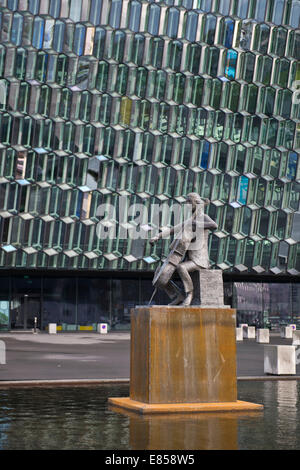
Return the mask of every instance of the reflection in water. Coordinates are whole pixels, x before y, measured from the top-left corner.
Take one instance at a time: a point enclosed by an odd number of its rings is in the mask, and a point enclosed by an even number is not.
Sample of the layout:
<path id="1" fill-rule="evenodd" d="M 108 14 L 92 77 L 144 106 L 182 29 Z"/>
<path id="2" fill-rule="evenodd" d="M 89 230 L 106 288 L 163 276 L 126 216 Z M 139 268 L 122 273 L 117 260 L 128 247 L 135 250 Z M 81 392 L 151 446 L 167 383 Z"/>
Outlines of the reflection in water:
<path id="1" fill-rule="evenodd" d="M 299 421 L 299 416 L 297 416 L 298 390 L 296 381 L 282 381 L 277 383 L 277 401 L 278 405 L 277 410 L 278 414 L 277 418 L 278 422 L 278 426 L 276 434 L 277 441 L 280 441 L 285 433 L 288 426 L 291 435 L 290 442 L 291 447 L 295 447 L 297 443 L 297 421 Z"/>
<path id="2" fill-rule="evenodd" d="M 110 409 L 114 411 L 130 418 L 130 447 L 135 450 L 212 450 L 216 449 L 229 450 L 238 450 L 238 421 L 241 416 L 257 417 L 257 413 L 242 413 L 238 412 L 228 413 L 223 412 L 215 413 L 165 414 L 148 416 L 150 415 L 143 416 L 139 414 L 111 406 Z"/>
<path id="3" fill-rule="evenodd" d="M 300 449 L 300 381 L 290 381 L 239 382 L 238 391 L 240 400 L 264 404 L 264 411 L 250 414 L 230 413 L 215 413 L 179 415 L 142 416 L 134 413 L 115 411 L 107 405 L 107 397 L 128 396 L 129 391 L 127 386 L 107 386 L 79 387 L 0 389 L 0 450 L 35 449 L 104 449 L 108 450 L 169 449 Z"/>

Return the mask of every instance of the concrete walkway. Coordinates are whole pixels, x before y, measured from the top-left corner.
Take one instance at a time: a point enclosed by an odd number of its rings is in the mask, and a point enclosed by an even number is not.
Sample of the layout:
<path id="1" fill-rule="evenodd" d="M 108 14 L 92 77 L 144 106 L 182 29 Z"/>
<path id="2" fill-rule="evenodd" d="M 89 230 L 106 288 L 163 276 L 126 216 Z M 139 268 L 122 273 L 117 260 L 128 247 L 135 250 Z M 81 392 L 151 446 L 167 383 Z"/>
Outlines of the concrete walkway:
<path id="1" fill-rule="evenodd" d="M 106 335 L 90 332 L 60 333 L 53 335 L 44 332 L 34 333 L 0 333 L 0 340 L 5 341 L 6 351 L 6 365 L 0 365 L 0 387 L 15 385 L 66 384 L 87 384 L 111 382 L 124 382 L 128 383 L 130 374 L 130 332 L 110 332 Z M 237 375 L 239 380 L 268 379 L 300 379 L 300 365 L 297 366 L 297 376 L 266 376 L 263 369 L 264 355 L 264 344 L 259 344 L 254 340 L 245 340 L 237 343 Z M 293 341 L 280 338 L 279 334 L 271 333 L 270 344 L 291 344 Z"/>

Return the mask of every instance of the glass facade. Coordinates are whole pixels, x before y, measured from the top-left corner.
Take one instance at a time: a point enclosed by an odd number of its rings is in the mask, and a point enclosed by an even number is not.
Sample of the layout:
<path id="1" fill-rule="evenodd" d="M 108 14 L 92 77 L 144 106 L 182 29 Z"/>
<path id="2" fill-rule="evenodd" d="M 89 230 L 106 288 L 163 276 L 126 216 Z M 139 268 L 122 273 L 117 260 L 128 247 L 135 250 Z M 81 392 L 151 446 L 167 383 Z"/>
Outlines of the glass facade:
<path id="1" fill-rule="evenodd" d="M 44 273 L 46 275 L 32 274 L 10 274 L 4 275 L 0 273 L 0 329 L 29 329 L 34 328 L 34 318 L 37 318 L 37 327 L 44 330 L 52 322 L 56 323 L 64 330 L 77 330 L 81 327 L 91 327 L 96 331 L 98 323 L 108 323 L 112 329 L 128 329 L 130 325 L 130 309 L 139 304 L 148 304 L 153 292 L 152 279 L 146 279 L 142 277 L 118 278 L 107 275 L 98 277 L 90 275 L 86 277 L 80 276 Z M 167 303 L 168 296 L 160 291 L 155 297 L 156 302 Z"/>
<path id="2" fill-rule="evenodd" d="M 114 220 L 115 238 L 100 238 L 97 228 L 102 219 L 98 209 L 100 205 L 118 207 L 122 196 L 134 207 L 140 204 L 151 214 L 150 206 L 164 202 L 170 208 L 192 190 L 210 199 L 209 214 L 218 224 L 218 229 L 209 236 L 209 250 L 212 267 L 221 269 L 229 275 L 256 275 L 259 283 L 263 276 L 284 276 L 287 283 L 300 275 L 300 162 L 300 55 L 300 0 L 172 0 L 168 1 L 86 0 L 0 0 L 0 270 L 43 270 L 43 314 L 45 319 L 56 304 L 60 322 L 70 324 L 107 317 L 109 309 L 114 310 L 118 318 L 129 314 L 118 306 L 121 297 L 129 306 L 136 294 L 125 281 L 115 281 L 117 294 L 110 299 L 105 285 L 89 284 L 73 298 L 72 287 L 47 278 L 47 271 L 62 270 L 83 271 L 104 272 L 117 271 L 139 276 L 146 271 L 153 272 L 168 250 L 168 239 L 152 247 L 147 240 L 130 240 L 119 236 L 122 228 L 119 220 Z M 31 325 L 29 311 L 35 311 L 40 301 L 34 292 L 26 302 L 19 297 L 18 288 L 10 287 L 16 324 Z M 6 288 L 4 283 L 0 293 L 0 320 L 7 318 Z M 67 306 L 57 306 L 59 289 L 63 289 Z M 155 230 L 156 226 L 150 216 L 142 222 Z M 171 216 L 163 221 L 165 225 L 171 224 Z"/>
<path id="3" fill-rule="evenodd" d="M 4 277 L 2 272 L 0 279 L 0 330 L 15 329 L 30 329 L 34 327 L 34 317 L 37 321 L 37 327 L 44 330 L 52 322 L 56 323 L 65 331 L 77 331 L 80 327 L 92 329 L 96 331 L 98 323 L 108 323 L 110 328 L 117 330 L 130 329 L 130 309 L 138 305 L 148 305 L 153 293 L 152 280 L 141 275 L 133 277 L 113 277 L 108 273 L 97 276 L 90 274 L 86 276 L 56 274 L 9 274 Z M 294 323 L 300 326 L 300 284 L 296 282 L 248 282 L 234 281 L 226 279 L 224 283 L 225 304 L 237 308 L 237 319 L 239 323 L 246 323 L 262 327 L 270 327 L 275 328 L 282 324 Z M 153 298 L 152 304 L 168 304 L 168 296 L 159 290 Z"/>

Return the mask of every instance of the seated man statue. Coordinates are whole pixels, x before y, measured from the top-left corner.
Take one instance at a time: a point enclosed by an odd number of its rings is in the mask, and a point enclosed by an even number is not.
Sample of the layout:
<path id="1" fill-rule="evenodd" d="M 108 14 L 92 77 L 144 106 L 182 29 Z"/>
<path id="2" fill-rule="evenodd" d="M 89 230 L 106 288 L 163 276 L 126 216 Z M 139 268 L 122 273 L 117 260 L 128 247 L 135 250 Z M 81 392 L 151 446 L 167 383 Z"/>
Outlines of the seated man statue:
<path id="1" fill-rule="evenodd" d="M 149 241 L 152 245 L 162 238 L 166 238 L 171 234 L 175 233 L 175 238 L 170 246 L 170 252 L 167 258 L 161 267 L 159 267 L 154 276 L 153 285 L 164 290 L 173 301 L 168 305 L 176 305 L 189 306 L 193 300 L 194 290 L 193 282 L 189 273 L 198 270 L 202 268 L 207 269 L 210 267 L 208 253 L 208 236 L 209 230 L 217 229 L 217 224 L 207 215 L 204 212 L 204 205 L 209 205 L 209 199 L 203 199 L 196 193 L 189 193 L 186 198 L 186 202 L 191 205 L 191 217 L 174 227 L 169 229 L 165 229 Z M 171 278 L 176 270 L 184 286 L 184 296 L 182 292 Z"/>

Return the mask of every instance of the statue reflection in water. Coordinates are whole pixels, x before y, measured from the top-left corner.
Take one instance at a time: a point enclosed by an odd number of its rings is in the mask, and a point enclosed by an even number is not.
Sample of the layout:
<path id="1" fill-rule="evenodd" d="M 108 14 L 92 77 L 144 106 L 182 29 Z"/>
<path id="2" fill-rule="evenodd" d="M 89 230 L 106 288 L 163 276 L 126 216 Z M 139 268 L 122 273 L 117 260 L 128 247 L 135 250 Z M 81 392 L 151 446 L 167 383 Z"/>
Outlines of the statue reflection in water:
<path id="1" fill-rule="evenodd" d="M 110 410 L 121 414 L 128 417 L 130 421 L 130 447 L 134 450 L 238 450 L 238 425 L 241 418 L 245 418 L 257 417 L 257 412 L 213 413 L 167 414 L 150 415 L 142 415 L 110 405 Z"/>

